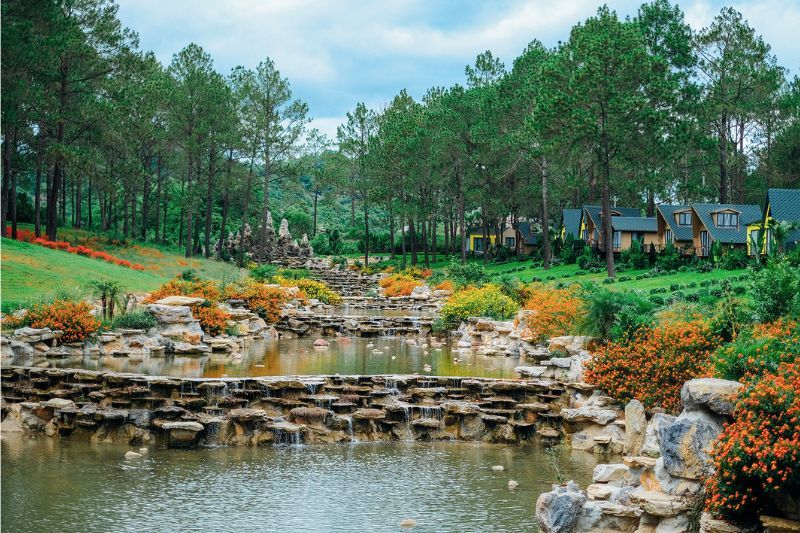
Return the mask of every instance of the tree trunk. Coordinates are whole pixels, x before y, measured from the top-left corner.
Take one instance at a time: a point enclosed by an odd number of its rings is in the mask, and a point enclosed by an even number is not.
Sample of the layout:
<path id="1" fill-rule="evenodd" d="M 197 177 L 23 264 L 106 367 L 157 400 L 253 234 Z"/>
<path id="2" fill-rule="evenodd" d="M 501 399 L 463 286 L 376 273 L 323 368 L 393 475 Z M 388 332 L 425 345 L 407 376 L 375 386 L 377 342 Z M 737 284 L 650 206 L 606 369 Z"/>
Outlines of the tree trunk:
<path id="1" fill-rule="evenodd" d="M 719 170 L 720 174 L 719 191 L 719 202 L 723 204 L 728 203 L 728 153 L 727 130 L 727 118 L 723 117 L 721 126 L 718 131 L 719 135 L 719 142 L 718 146 L 719 152 Z"/>
<path id="2" fill-rule="evenodd" d="M 186 209 L 186 229 L 185 252 L 185 257 L 190 258 L 192 255 L 192 246 L 193 212 L 192 189 L 193 163 L 193 159 L 191 154 L 188 159 L 187 176 L 187 184 L 186 189 L 187 193 L 190 197 L 188 201 L 185 201 Z"/>
<path id="3" fill-rule="evenodd" d="M 431 224 L 431 256 L 434 263 L 437 261 L 436 255 L 437 251 L 437 231 L 436 233 L 437 225 L 437 218 L 435 212 Z"/>
<path id="4" fill-rule="evenodd" d="M 74 224 L 72 225 L 76 228 L 80 228 L 82 225 L 82 180 L 78 176 L 75 180 L 75 196 L 73 212 Z"/>
<path id="5" fill-rule="evenodd" d="M 423 219 L 421 222 L 422 235 L 421 236 L 422 240 L 423 256 L 423 262 L 426 269 L 429 265 L 428 242 L 427 243 L 428 235 L 428 221 Z"/>
<path id="6" fill-rule="evenodd" d="M 229 207 L 229 187 L 226 187 L 225 192 L 223 199 L 223 205 L 221 225 L 216 255 L 216 260 L 221 260 L 227 222 L 228 211 Z"/>
<path id="7" fill-rule="evenodd" d="M 364 201 L 364 227 L 365 231 L 364 242 L 364 248 L 365 268 L 369 263 L 369 247 L 370 243 L 369 238 L 369 218 L 368 203 L 366 199 Z"/>
<path id="8" fill-rule="evenodd" d="M 11 184 L 11 172 L 12 140 L 14 135 L 12 130 L 3 141 L 2 170 L 3 175 L 2 180 L 2 203 L 0 209 L 0 226 L 5 236 L 5 227 L 8 216 L 9 208 L 9 203 Z"/>
<path id="9" fill-rule="evenodd" d="M 548 163 L 546 158 L 542 158 L 541 171 L 542 201 L 542 245 L 543 267 L 546 271 L 551 265 L 551 250 L 549 236 L 549 202 L 548 179 Z"/>
<path id="10" fill-rule="evenodd" d="M 142 193 L 142 204 L 140 236 L 143 241 L 146 241 L 147 235 L 147 231 L 150 203 L 150 186 L 151 174 L 150 165 L 148 164 L 145 170 L 145 172 Z M 148 156 L 148 163 L 153 160 Z"/>
<path id="11" fill-rule="evenodd" d="M 314 190 L 313 209 L 313 221 L 312 238 L 316 236 L 317 230 L 318 207 L 319 189 L 317 186 Z"/>
<path id="12" fill-rule="evenodd" d="M 459 178 L 459 205 L 458 210 L 460 233 L 460 254 L 462 263 L 466 263 L 466 239 L 465 216 L 465 200 L 464 193 L 461 186 L 461 178 Z"/>
<path id="13" fill-rule="evenodd" d="M 266 239 L 269 214 L 269 161 L 265 155 L 265 166 L 264 185 L 262 215 L 261 219 L 260 244 L 261 253 L 264 254 L 266 247 Z M 266 257 L 259 257 L 260 262 L 266 261 Z"/>
<path id="14" fill-rule="evenodd" d="M 9 205 L 11 224 L 11 238 L 15 240 L 17 239 L 17 179 L 18 169 L 12 167 L 11 171 L 9 197 Z"/>
<path id="15" fill-rule="evenodd" d="M 156 190 L 155 203 L 154 226 L 154 238 L 157 242 L 159 238 L 159 230 L 160 226 L 162 189 L 161 164 L 161 158 L 159 154 L 156 159 Z M 146 239 L 146 234 L 142 237 Z"/>
<path id="16" fill-rule="evenodd" d="M 405 223 L 401 223 L 401 242 L 402 262 L 404 266 L 406 262 L 406 232 L 405 227 L 406 227 Z"/>
<path id="17" fill-rule="evenodd" d="M 647 217 L 655 217 L 655 206 L 654 191 L 651 187 L 648 191 L 647 206 L 646 210 L 647 214 Z"/>
<path id="18" fill-rule="evenodd" d="M 216 171 L 215 166 L 216 158 L 213 148 L 209 158 L 209 164 L 207 184 L 206 207 L 205 217 L 204 254 L 206 258 L 210 257 L 211 236 L 213 205 L 213 178 Z"/>
<path id="19" fill-rule="evenodd" d="M 240 268 L 244 266 L 244 230 L 248 220 L 249 210 L 249 204 L 252 185 L 252 181 L 254 176 L 254 162 L 258 145 L 256 141 L 254 141 L 251 151 L 251 155 L 245 189 L 243 197 L 241 226 L 237 254 L 237 264 Z"/>
<path id="20" fill-rule="evenodd" d="M 417 247 L 416 232 L 414 224 L 413 218 L 409 218 L 409 229 L 411 241 L 411 248 L 412 264 L 416 265 L 418 260 L 417 255 Z"/>
<path id="21" fill-rule="evenodd" d="M 608 278 L 615 278 L 615 271 L 613 245 L 613 228 L 611 222 L 610 193 L 610 165 L 606 156 L 603 161 L 601 170 L 602 176 L 602 219 L 604 240 L 604 244 Z"/>
<path id="22" fill-rule="evenodd" d="M 37 144 L 36 167 L 34 189 L 34 225 L 35 235 L 37 238 L 41 237 L 41 188 L 42 174 L 44 163 L 44 134 L 40 131 Z"/>
<path id="23" fill-rule="evenodd" d="M 394 241 L 395 229 L 395 222 L 393 210 L 391 203 L 390 202 L 389 213 L 389 227 L 390 225 L 389 234 L 389 244 L 390 258 L 395 260 L 395 245 Z"/>

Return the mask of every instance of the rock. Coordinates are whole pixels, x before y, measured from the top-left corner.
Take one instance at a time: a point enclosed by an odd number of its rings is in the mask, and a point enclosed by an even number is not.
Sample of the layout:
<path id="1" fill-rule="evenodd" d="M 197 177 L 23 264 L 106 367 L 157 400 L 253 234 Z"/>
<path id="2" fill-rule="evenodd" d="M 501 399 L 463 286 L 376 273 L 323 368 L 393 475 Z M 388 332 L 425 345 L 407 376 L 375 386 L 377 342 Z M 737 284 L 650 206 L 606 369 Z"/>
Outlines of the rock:
<path id="1" fill-rule="evenodd" d="M 624 452 L 629 455 L 639 455 L 644 444 L 647 425 L 645 410 L 643 404 L 634 398 L 625 406 L 625 437 Z"/>
<path id="2" fill-rule="evenodd" d="M 660 427 L 659 436 L 660 449 L 666 471 L 673 476 L 695 480 L 699 480 L 709 473 L 711 466 L 711 461 L 709 454 L 713 442 L 722 430 L 721 426 L 710 419 L 699 418 L 691 419 L 682 415 L 671 424 Z"/>
<path id="3" fill-rule="evenodd" d="M 562 486 L 553 485 L 553 490 L 540 495 L 536 504 L 536 521 L 542 533 L 572 533 L 581 513 L 582 507 L 587 502 L 587 496 L 581 491 L 576 483 L 571 481 Z"/>
<path id="4" fill-rule="evenodd" d="M 418 286 L 413 288 L 411 295 L 410 294 L 411 299 L 418 300 L 426 300 L 431 298 L 431 289 L 427 285 Z"/>
<path id="5" fill-rule="evenodd" d="M 594 468 L 593 475 L 593 481 L 596 483 L 603 483 L 620 487 L 632 484 L 633 478 L 629 468 L 623 464 L 599 464 Z"/>
<path id="6" fill-rule="evenodd" d="M 177 295 L 168 296 L 159 300 L 155 302 L 155 304 L 169 306 L 189 306 L 201 304 L 205 302 L 204 298 Z"/>
<path id="7" fill-rule="evenodd" d="M 491 467 L 493 471 L 504 471 L 504 466 L 500 465 L 495 465 Z"/>
<path id="8" fill-rule="evenodd" d="M 519 483 L 517 481 L 513 480 L 509 480 L 508 483 L 508 488 L 511 490 L 513 490 L 518 487 Z"/>
<path id="9" fill-rule="evenodd" d="M 411 528 L 415 527 L 417 523 L 416 520 L 409 518 L 405 519 L 404 519 L 399 522 L 399 526 L 402 528 Z"/>
<path id="10" fill-rule="evenodd" d="M 638 515 L 642 514 L 639 509 L 615 503 L 604 501 L 588 500 L 580 510 L 580 516 L 574 531 L 582 532 L 605 533 L 634 533 L 639 522 Z"/>
<path id="11" fill-rule="evenodd" d="M 149 449 L 145 447 L 141 447 L 143 448 L 139 448 L 139 452 L 141 455 L 145 455 L 149 453 Z"/>
<path id="12" fill-rule="evenodd" d="M 365 408 L 361 408 L 356 410 L 352 415 L 352 419 L 371 420 L 377 420 L 385 418 L 386 414 L 383 410 L 377 409 Z"/>
<path id="13" fill-rule="evenodd" d="M 673 517 L 666 517 L 661 519 L 655 529 L 655 533 L 679 533 L 691 531 L 690 526 L 690 521 L 687 512 Z"/>
<path id="14" fill-rule="evenodd" d="M 125 453 L 125 459 L 129 460 L 133 460 L 138 459 L 143 457 L 142 454 L 135 452 L 131 451 L 129 451 Z"/>
<path id="15" fill-rule="evenodd" d="M 71 400 L 66 399 L 62 398 L 53 398 L 43 403 L 45 406 L 51 408 L 58 410 L 72 408 L 76 407 L 76 403 Z"/>
<path id="16" fill-rule="evenodd" d="M 588 485 L 586 490 L 587 494 L 590 499 L 599 500 L 607 500 L 611 498 L 617 492 L 617 488 L 611 485 L 594 483 L 589 485 Z"/>
<path id="17" fill-rule="evenodd" d="M 678 496 L 669 495 L 662 492 L 644 490 L 641 486 L 630 493 L 630 498 L 633 503 L 641 506 L 643 510 L 649 514 L 662 517 L 673 517 L 684 511 L 688 510 L 691 504 L 689 499 Z"/>
<path id="18" fill-rule="evenodd" d="M 700 520 L 700 533 L 741 533 L 746 530 L 725 521 L 713 518 L 708 512 L 702 512 Z"/>
<path id="19" fill-rule="evenodd" d="M 661 454 L 659 440 L 659 432 L 662 427 L 673 423 L 676 417 L 661 413 L 654 414 L 646 428 L 644 443 L 640 452 L 644 456 L 658 458 Z"/>
<path id="20" fill-rule="evenodd" d="M 167 432 L 168 436 L 168 447 L 187 447 L 192 446 L 195 442 L 199 433 L 205 429 L 202 423 L 190 421 L 176 421 L 174 422 L 167 422 L 161 425 L 161 428 Z"/>
<path id="21" fill-rule="evenodd" d="M 606 425 L 613 421 L 617 418 L 617 412 L 613 410 L 587 406 L 576 408 L 562 409 L 561 413 L 564 420 L 568 422 L 591 422 L 602 425 Z"/>
<path id="22" fill-rule="evenodd" d="M 681 389 L 681 400 L 686 410 L 693 410 L 705 408 L 720 415 L 729 416 L 733 413 L 736 399 L 739 393 L 744 387 L 741 383 L 714 378 L 700 378 L 686 381 Z"/>
<path id="23" fill-rule="evenodd" d="M 313 346 L 318 347 L 327 347 L 329 346 L 329 342 L 327 340 L 320 338 L 319 338 L 314 341 Z"/>

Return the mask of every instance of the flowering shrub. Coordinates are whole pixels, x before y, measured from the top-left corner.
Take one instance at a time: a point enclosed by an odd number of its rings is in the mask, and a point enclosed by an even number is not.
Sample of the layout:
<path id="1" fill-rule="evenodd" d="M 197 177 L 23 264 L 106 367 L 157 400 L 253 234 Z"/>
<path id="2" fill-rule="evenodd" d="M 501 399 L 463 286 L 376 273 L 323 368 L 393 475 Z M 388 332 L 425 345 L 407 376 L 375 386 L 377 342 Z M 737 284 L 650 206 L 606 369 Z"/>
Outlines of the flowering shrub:
<path id="1" fill-rule="evenodd" d="M 294 280 L 292 284 L 300 289 L 305 294 L 307 298 L 316 299 L 326 304 L 335 305 L 341 303 L 341 296 L 324 283 L 319 281 L 307 279 Z"/>
<path id="2" fill-rule="evenodd" d="M 584 314 L 582 301 L 576 287 L 569 287 L 562 289 L 557 289 L 541 286 L 527 288 L 528 298 L 523 308 L 532 312 L 526 318 L 526 323 L 537 339 L 542 340 L 552 337 L 574 333 L 577 325 L 582 319 Z"/>
<path id="3" fill-rule="evenodd" d="M 63 241 L 51 241 L 43 237 L 36 238 L 33 233 L 27 230 L 18 230 L 17 239 L 18 240 L 42 246 L 48 248 L 62 251 L 104 261 L 110 263 L 139 271 L 144 271 L 145 267 L 140 264 L 134 264 L 127 260 L 121 259 L 102 251 L 97 251 L 84 245 L 72 246 L 67 242 Z M 6 237 L 11 237 L 11 229 L 6 227 Z"/>
<path id="4" fill-rule="evenodd" d="M 216 336 L 222 334 L 227 326 L 227 322 L 230 318 L 230 314 L 221 309 L 215 305 L 196 305 L 192 307 L 192 314 L 196 319 L 200 321 L 200 325 L 204 332 L 212 336 Z"/>
<path id="5" fill-rule="evenodd" d="M 751 331 L 744 332 L 731 343 L 718 349 L 713 359 L 712 365 L 715 375 L 727 379 L 741 381 L 749 381 L 766 373 L 774 372 L 781 363 L 795 361 L 800 353 L 800 328 L 796 322 L 784 318 L 768 324 L 756 324 Z"/>
<path id="6" fill-rule="evenodd" d="M 383 278 L 379 281 L 379 285 L 384 289 L 384 292 L 387 297 L 406 296 L 410 296 L 414 288 L 422 285 L 423 283 L 419 280 L 408 274 L 393 274 Z"/>
<path id="7" fill-rule="evenodd" d="M 787 362 L 778 366 L 775 373 L 765 374 L 761 379 L 750 384 L 738 402 L 732 423 L 726 427 L 715 443 L 711 454 L 715 467 L 715 474 L 707 481 L 706 508 L 717 516 L 752 524 L 760 514 L 781 515 L 781 500 L 787 496 L 800 494 L 800 362 Z"/>
<path id="8" fill-rule="evenodd" d="M 250 280 L 247 280 L 239 283 L 227 285 L 224 293 L 224 297 L 230 299 L 240 299 L 245 301 L 247 307 L 256 313 L 268 323 L 274 323 L 278 321 L 280 317 L 282 304 L 289 300 L 289 296 L 283 288 L 274 286 L 270 286 Z"/>
<path id="9" fill-rule="evenodd" d="M 153 303 L 168 296 L 184 296 L 204 298 L 211 301 L 218 301 L 221 296 L 221 291 L 214 282 L 205 280 L 189 280 L 178 278 L 174 278 L 150 294 L 144 301 L 144 303 Z"/>
<path id="10" fill-rule="evenodd" d="M 619 401 L 626 402 L 634 397 L 639 400 L 647 407 L 659 406 L 674 413 L 680 410 L 680 389 L 685 381 L 704 375 L 712 352 L 719 344 L 719 340 L 712 334 L 707 321 L 697 318 L 687 322 L 665 322 L 651 329 L 639 330 L 629 338 L 618 342 L 612 342 L 600 348 L 585 365 L 585 378 L 587 382 L 598 385 Z"/>
<path id="11" fill-rule="evenodd" d="M 37 304 L 30 309 L 25 317 L 25 323 L 34 328 L 47 328 L 63 331 L 62 342 L 66 343 L 79 342 L 84 340 L 99 329 L 100 323 L 91 313 L 91 306 L 86 302 L 75 302 L 67 300 L 57 300 L 49 304 Z"/>
<path id="12" fill-rule="evenodd" d="M 454 284 L 451 280 L 447 279 L 446 279 L 434 286 L 434 290 L 442 290 L 453 291 L 454 289 Z"/>
<path id="13" fill-rule="evenodd" d="M 510 319 L 514 316 L 518 308 L 518 304 L 512 299 L 504 294 L 498 286 L 491 284 L 479 288 L 469 287 L 452 295 L 441 309 L 442 321 L 449 327 L 455 327 L 460 322 L 472 317 L 485 317 L 500 320 Z"/>

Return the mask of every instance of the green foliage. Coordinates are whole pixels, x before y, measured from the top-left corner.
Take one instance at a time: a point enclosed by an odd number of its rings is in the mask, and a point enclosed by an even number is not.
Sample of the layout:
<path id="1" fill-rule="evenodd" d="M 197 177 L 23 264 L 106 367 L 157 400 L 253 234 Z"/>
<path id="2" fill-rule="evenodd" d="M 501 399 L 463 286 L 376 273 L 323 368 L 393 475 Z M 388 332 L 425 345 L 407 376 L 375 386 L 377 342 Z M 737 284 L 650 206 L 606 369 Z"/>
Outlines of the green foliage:
<path id="1" fill-rule="evenodd" d="M 723 251 L 718 260 L 718 267 L 727 270 L 735 270 L 745 268 L 749 263 L 749 258 L 746 249 L 742 248 L 731 248 Z"/>
<path id="2" fill-rule="evenodd" d="M 800 351 L 800 327 L 797 322 L 785 321 L 779 321 L 766 327 L 751 328 L 741 333 L 734 341 L 719 348 L 712 359 L 712 364 L 715 376 L 725 379 L 739 381 L 775 372 L 781 363 L 795 361 Z"/>
<path id="3" fill-rule="evenodd" d="M 603 263 L 600 258 L 587 244 L 583 249 L 581 254 L 577 257 L 576 261 L 579 267 L 583 270 L 602 267 Z"/>
<path id="4" fill-rule="evenodd" d="M 621 253 L 621 262 L 631 268 L 638 269 L 646 268 L 648 264 L 648 254 L 643 250 L 642 243 L 638 240 L 634 239 L 632 242 L 630 247 Z"/>
<path id="5" fill-rule="evenodd" d="M 577 244 L 575 239 L 572 234 L 568 234 L 565 239 L 559 255 L 561 260 L 563 264 L 575 264 L 577 260 Z"/>
<path id="6" fill-rule="evenodd" d="M 752 302 L 752 308 L 758 320 L 762 322 L 770 322 L 790 313 L 800 311 L 800 270 L 791 266 L 788 262 L 781 260 L 773 261 L 765 268 L 751 274 L 750 279 L 750 295 Z"/>
<path id="7" fill-rule="evenodd" d="M 257 281 L 262 282 L 270 282 L 277 273 L 277 269 L 274 265 L 267 263 L 263 263 L 257 265 L 251 269 L 249 275 Z"/>
<path id="8" fill-rule="evenodd" d="M 581 296 L 584 302 L 585 318 L 581 328 L 589 334 L 605 340 L 618 340 L 630 338 L 641 329 L 649 326 L 653 320 L 654 302 L 636 292 L 630 291 L 613 291 L 596 284 L 586 283 L 582 285 Z"/>
<path id="9" fill-rule="evenodd" d="M 154 316 L 148 312 L 144 311 L 137 311 L 115 317 L 111 324 L 114 329 L 141 329 L 146 331 L 157 326 L 158 324 Z"/>
<path id="10" fill-rule="evenodd" d="M 499 287 L 493 284 L 489 284 L 479 288 L 467 288 L 452 295 L 442 308 L 441 318 L 448 327 L 452 328 L 471 317 L 485 317 L 497 320 L 507 320 L 514 316 L 519 307 L 515 301 L 503 293 Z"/>
<path id="11" fill-rule="evenodd" d="M 489 282 L 490 276 L 484 267 L 475 262 L 462 263 L 452 259 L 446 269 L 447 278 L 453 280 L 457 287 L 474 286 L 481 286 Z"/>

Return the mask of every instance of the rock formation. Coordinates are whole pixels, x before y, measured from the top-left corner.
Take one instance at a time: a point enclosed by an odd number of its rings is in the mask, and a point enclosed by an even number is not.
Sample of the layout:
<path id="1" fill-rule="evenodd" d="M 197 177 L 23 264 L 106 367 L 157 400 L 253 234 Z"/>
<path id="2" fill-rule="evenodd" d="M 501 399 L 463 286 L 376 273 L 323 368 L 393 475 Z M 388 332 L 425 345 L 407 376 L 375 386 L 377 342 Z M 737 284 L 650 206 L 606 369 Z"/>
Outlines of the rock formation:
<path id="1" fill-rule="evenodd" d="M 313 256 L 313 250 L 305 233 L 300 243 L 293 239 L 288 227 L 288 222 L 284 217 L 281 221 L 277 236 L 274 229 L 272 215 L 268 212 L 266 225 L 253 232 L 249 225 L 245 224 L 244 228 L 235 235 L 230 234 L 224 243 L 224 248 L 230 257 L 235 256 L 241 246 L 251 259 L 259 263 L 268 262 L 274 262 L 282 264 L 300 264 Z"/>

